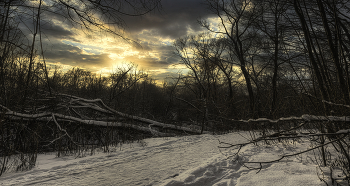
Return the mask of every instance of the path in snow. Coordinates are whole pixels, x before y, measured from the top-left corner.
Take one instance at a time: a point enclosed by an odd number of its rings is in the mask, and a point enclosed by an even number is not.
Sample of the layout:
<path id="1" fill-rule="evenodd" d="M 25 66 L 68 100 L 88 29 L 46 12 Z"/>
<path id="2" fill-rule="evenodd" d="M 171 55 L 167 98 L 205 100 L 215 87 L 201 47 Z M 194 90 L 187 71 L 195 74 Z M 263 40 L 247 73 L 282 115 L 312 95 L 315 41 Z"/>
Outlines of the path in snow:
<path id="1" fill-rule="evenodd" d="M 201 165 L 186 171 L 174 178 L 170 178 L 161 182 L 158 186 L 182 186 L 186 185 L 197 186 L 272 186 L 311 186 L 326 185 L 319 180 L 316 174 L 316 166 L 300 159 L 293 157 L 274 164 L 263 164 L 263 169 L 257 174 L 258 170 L 250 170 L 242 165 L 240 162 L 235 161 L 231 161 L 218 155 L 211 158 Z M 304 148 L 306 144 L 298 144 L 299 148 L 290 148 L 286 149 L 282 147 L 262 147 L 251 145 L 242 149 L 244 156 L 239 160 L 244 161 L 266 161 L 276 159 L 283 153 L 289 153 L 299 151 L 300 147 Z M 258 164 L 253 164 L 252 167 L 259 167 Z"/>
<path id="2" fill-rule="evenodd" d="M 56 159 L 55 155 L 39 155 L 38 160 L 38 166 L 29 171 L 16 173 L 8 173 L 0 177 L 0 185 L 115 185 L 122 186 L 141 185 L 160 185 L 164 186 L 199 185 L 197 186 L 212 185 L 221 186 L 238 185 L 323 185 L 316 176 L 315 166 L 304 163 L 295 158 L 289 160 L 281 163 L 263 166 L 264 168 L 258 175 L 256 170 L 249 170 L 238 163 L 227 160 L 225 156 L 220 153 L 218 147 L 218 139 L 229 142 L 241 142 L 245 139 L 236 134 L 228 134 L 219 136 L 205 135 L 164 138 L 156 138 L 146 139 L 147 146 L 143 147 L 138 143 L 126 144 L 121 147 L 114 148 L 114 152 L 106 153 L 100 153 L 82 158 L 74 159 L 74 155 Z M 276 157 L 285 150 L 280 147 L 260 147 L 251 145 L 242 149 L 245 160 L 258 160 Z M 299 150 L 298 147 L 288 149 L 291 150 Z"/>
<path id="3" fill-rule="evenodd" d="M 129 144 L 125 144 L 120 148 L 115 148 L 115 152 L 107 153 L 103 153 L 76 159 L 71 159 L 74 157 L 65 157 L 69 159 L 65 162 L 63 158 L 56 158 L 52 154 L 50 159 L 44 162 L 39 161 L 46 155 L 40 155 L 38 160 L 39 165 L 31 171 L 7 174 L 3 175 L 0 179 L 0 183 L 4 185 L 38 184 L 79 185 L 147 185 L 174 175 L 196 166 L 200 165 L 200 163 L 214 155 L 219 153 L 217 146 L 218 142 L 215 136 L 210 135 L 192 136 L 165 138 L 156 138 L 146 139 L 147 147 L 141 147 L 140 143 Z"/>

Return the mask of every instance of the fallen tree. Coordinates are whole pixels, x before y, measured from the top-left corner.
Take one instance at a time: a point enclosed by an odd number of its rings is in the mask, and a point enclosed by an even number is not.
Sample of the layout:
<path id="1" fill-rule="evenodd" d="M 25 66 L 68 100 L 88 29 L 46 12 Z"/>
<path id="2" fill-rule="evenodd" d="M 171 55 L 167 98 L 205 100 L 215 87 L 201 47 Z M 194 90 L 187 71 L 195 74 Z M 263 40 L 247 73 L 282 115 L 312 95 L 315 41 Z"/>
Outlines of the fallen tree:
<path id="1" fill-rule="evenodd" d="M 117 111 L 109 107 L 100 99 L 85 99 L 80 97 L 64 94 L 43 92 L 39 95 L 32 97 L 24 107 L 16 107 L 10 108 L 0 105 L 0 175 L 9 169 L 20 170 L 28 170 L 35 166 L 37 153 L 46 152 L 56 152 L 58 157 L 67 154 L 74 154 L 77 156 L 84 156 L 87 152 L 94 153 L 94 149 L 101 148 L 108 153 L 110 146 L 122 146 L 122 144 L 132 142 L 139 142 L 144 145 L 142 139 L 150 137 L 166 137 L 180 135 L 197 134 L 201 134 L 200 128 L 173 125 L 164 123 L 141 117 L 132 115 Z M 210 133 L 206 131 L 202 133 Z"/>
<path id="2" fill-rule="evenodd" d="M 120 112 L 113 109 L 109 107 L 100 99 L 86 99 L 75 96 L 64 94 L 56 94 L 52 97 L 48 97 L 37 101 L 56 102 L 54 108 L 57 112 L 48 112 L 46 110 L 53 106 L 50 106 L 45 105 L 36 109 L 38 111 L 43 110 L 42 112 L 31 114 L 16 112 L 9 109 L 4 106 L 0 105 L 0 106 L 4 111 L 4 117 L 13 120 L 17 120 L 24 119 L 29 120 L 31 119 L 45 121 L 53 121 L 54 117 L 58 121 L 67 121 L 76 122 L 89 125 L 93 125 L 115 127 L 125 127 L 132 128 L 136 130 L 140 130 L 145 132 L 149 132 L 155 136 L 173 136 L 176 134 L 168 133 L 164 133 L 160 132 L 156 129 L 151 128 L 153 127 L 156 128 L 169 129 L 178 131 L 183 132 L 187 132 L 193 134 L 201 134 L 201 131 L 196 129 L 170 124 L 166 124 L 149 119 L 131 115 Z M 86 113 L 82 113 L 87 110 L 86 109 L 99 112 L 100 114 L 110 116 L 110 117 L 93 118 L 86 115 Z M 138 122 L 138 124 L 133 124 L 121 122 L 117 120 L 127 119 Z M 62 111 L 66 110 L 65 114 L 57 113 L 58 111 Z M 84 111 L 78 111 L 82 109 L 84 109 Z M 105 120 L 113 120 L 111 121 L 103 121 Z M 210 133 L 205 131 L 202 133 Z M 57 102 L 58 98 L 61 101 Z"/>

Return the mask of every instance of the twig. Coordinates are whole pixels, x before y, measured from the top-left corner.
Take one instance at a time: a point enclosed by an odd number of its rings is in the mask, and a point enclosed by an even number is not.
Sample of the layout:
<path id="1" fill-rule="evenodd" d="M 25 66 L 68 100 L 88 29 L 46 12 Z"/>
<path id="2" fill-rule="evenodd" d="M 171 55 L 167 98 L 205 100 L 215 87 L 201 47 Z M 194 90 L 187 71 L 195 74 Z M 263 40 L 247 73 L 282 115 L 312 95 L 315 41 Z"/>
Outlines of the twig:
<path id="1" fill-rule="evenodd" d="M 306 150 L 296 153 L 293 154 L 283 155 L 281 158 L 270 161 L 268 161 L 262 162 L 264 161 L 258 162 L 243 162 L 246 163 L 250 164 L 255 163 L 272 163 L 277 162 L 285 158 L 295 156 L 311 151 L 327 145 L 333 143 L 342 139 L 348 136 L 346 135 L 343 136 L 336 139 L 323 144 Z"/>

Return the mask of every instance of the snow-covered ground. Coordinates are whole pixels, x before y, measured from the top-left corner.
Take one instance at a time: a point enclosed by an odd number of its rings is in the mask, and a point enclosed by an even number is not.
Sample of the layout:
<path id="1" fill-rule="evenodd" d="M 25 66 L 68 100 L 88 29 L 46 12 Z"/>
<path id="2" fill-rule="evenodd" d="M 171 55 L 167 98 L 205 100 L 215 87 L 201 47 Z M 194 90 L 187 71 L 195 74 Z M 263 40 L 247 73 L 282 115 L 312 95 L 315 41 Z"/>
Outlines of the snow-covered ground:
<path id="1" fill-rule="evenodd" d="M 75 156 L 55 157 L 55 154 L 39 154 L 36 168 L 29 171 L 13 173 L 7 173 L 0 177 L 0 185 L 115 185 L 119 186 L 146 185 L 176 186 L 187 185 L 196 185 L 200 186 L 209 185 L 221 186 L 236 185 L 242 186 L 265 185 L 287 186 L 306 185 L 325 185 L 318 177 L 316 173 L 317 166 L 310 161 L 311 153 L 301 156 L 288 158 L 278 163 L 270 164 L 264 164 L 261 171 L 247 169 L 241 163 L 232 161 L 224 155 L 228 151 L 220 152 L 218 148 L 219 140 L 231 143 L 237 143 L 247 141 L 238 132 L 222 135 L 200 135 L 177 137 L 144 139 L 144 143 L 125 144 L 120 147 L 114 147 L 110 153 L 96 152 L 93 156 L 88 155 L 81 158 L 75 158 Z M 308 142 L 297 142 L 286 147 L 282 145 L 260 146 L 250 145 L 241 149 L 242 161 L 273 160 L 281 155 L 299 151 L 309 147 Z"/>

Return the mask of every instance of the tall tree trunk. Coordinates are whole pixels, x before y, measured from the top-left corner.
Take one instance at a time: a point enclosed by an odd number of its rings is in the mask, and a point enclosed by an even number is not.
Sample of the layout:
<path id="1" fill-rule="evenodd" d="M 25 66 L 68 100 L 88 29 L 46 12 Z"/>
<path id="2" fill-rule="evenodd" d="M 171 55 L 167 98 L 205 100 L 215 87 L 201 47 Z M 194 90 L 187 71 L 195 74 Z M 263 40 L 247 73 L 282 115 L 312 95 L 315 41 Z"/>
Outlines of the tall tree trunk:
<path id="1" fill-rule="evenodd" d="M 1 56 L 0 57 L 0 82 L 1 86 L 0 90 L 5 103 L 4 104 L 6 107 L 7 105 L 6 87 L 5 84 L 5 61 L 7 57 L 7 51 L 6 53 L 7 47 L 5 46 L 8 46 L 7 43 L 6 43 Z M 0 39 L 0 45 L 3 46 L 4 46 L 4 39 L 7 25 L 8 26 L 9 26 L 8 23 L 9 14 L 10 10 L 10 5 L 12 1 L 7 2 L 9 3 L 5 3 L 4 7 L 6 8 L 6 13 L 3 18 L 2 16 L 1 25 L 2 25 Z"/>
<path id="2" fill-rule="evenodd" d="M 22 109 L 24 109 L 28 93 L 28 90 L 30 82 L 32 75 L 32 68 L 34 65 L 34 53 L 35 45 L 36 35 L 37 35 L 39 31 L 40 17 L 40 9 L 41 11 L 42 0 L 40 0 L 37 13 L 35 26 L 34 30 L 32 43 L 31 50 L 29 58 L 30 61 L 29 62 L 28 72 L 25 86 L 25 90 L 22 102 Z"/>
<path id="3" fill-rule="evenodd" d="M 242 62 L 240 68 L 244 76 L 246 82 L 246 86 L 248 91 L 249 97 L 250 113 L 251 113 L 253 118 L 256 118 L 255 105 L 255 101 L 254 94 L 251 81 L 249 73 L 246 68 L 245 66 L 245 62 L 244 61 L 242 65 Z"/>
<path id="4" fill-rule="evenodd" d="M 272 83 L 272 93 L 273 91 L 271 107 L 270 112 L 270 118 L 274 119 L 274 113 L 276 108 L 277 92 L 277 86 L 278 68 L 278 63 L 279 45 L 279 36 L 278 21 L 277 12 L 275 15 L 275 28 L 274 47 L 274 56 L 273 60 L 274 64 Z"/>
<path id="5" fill-rule="evenodd" d="M 343 97 L 347 105 L 348 104 L 349 106 L 350 102 L 349 95 L 349 91 L 346 83 L 344 77 L 342 65 L 341 65 L 339 56 L 338 52 L 338 48 L 337 43 L 338 45 L 339 36 L 336 37 L 335 42 L 334 44 L 333 40 L 332 35 L 328 22 L 325 10 L 323 4 L 321 0 L 317 0 L 317 4 L 322 18 L 322 21 L 324 29 L 325 29 L 329 47 L 331 51 L 332 56 L 334 65 L 335 65 L 337 73 L 337 77 L 341 91 L 342 91 Z M 335 24 L 337 28 L 337 20 Z M 333 11 L 336 12 L 335 8 Z"/>
<path id="6" fill-rule="evenodd" d="M 312 48 L 310 33 L 308 26 L 306 22 L 305 17 L 302 11 L 300 4 L 298 0 L 294 0 L 294 8 L 299 18 L 301 24 L 305 39 L 306 43 L 307 49 L 312 67 L 316 77 L 322 97 L 322 99 L 328 101 L 329 99 L 325 89 L 324 84 L 319 67 L 315 59 Z M 325 114 L 329 114 L 328 104 L 327 106 L 324 102 L 323 105 L 325 110 Z"/>
<path id="7" fill-rule="evenodd" d="M 236 40 L 233 40 L 235 50 L 237 55 L 239 59 L 240 64 L 240 68 L 244 76 L 246 83 L 247 91 L 248 89 L 249 98 L 250 112 L 253 118 L 257 118 L 255 107 L 255 101 L 254 94 L 251 81 L 250 75 L 246 67 L 246 61 L 244 57 L 244 53 L 242 43 L 239 37 L 238 26 L 238 24 L 236 24 Z M 232 37 L 229 38 L 233 39 Z"/>

